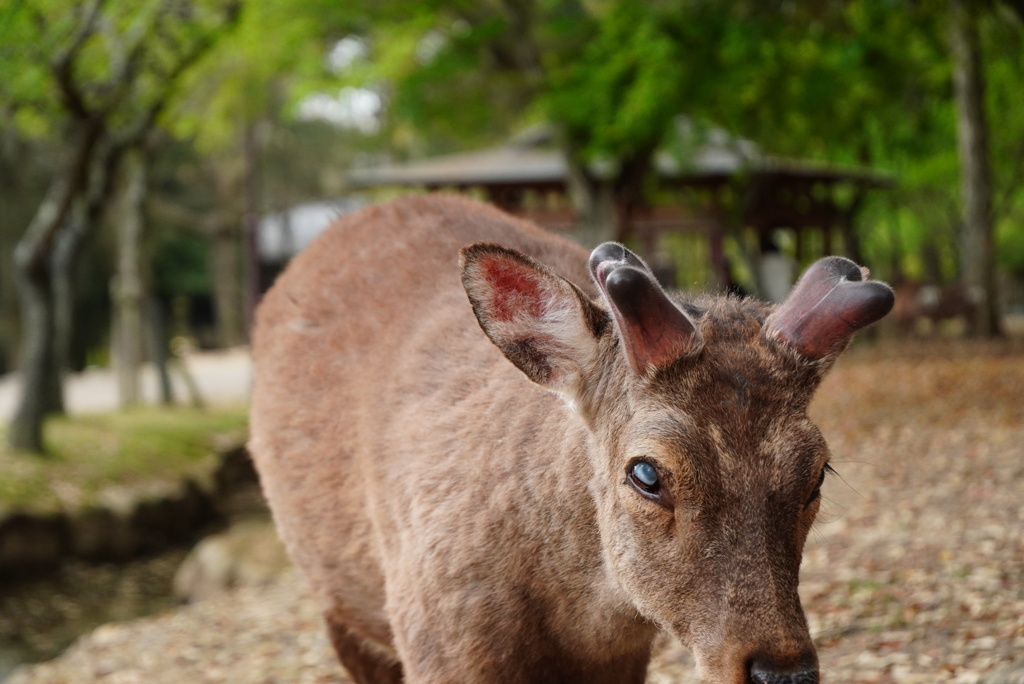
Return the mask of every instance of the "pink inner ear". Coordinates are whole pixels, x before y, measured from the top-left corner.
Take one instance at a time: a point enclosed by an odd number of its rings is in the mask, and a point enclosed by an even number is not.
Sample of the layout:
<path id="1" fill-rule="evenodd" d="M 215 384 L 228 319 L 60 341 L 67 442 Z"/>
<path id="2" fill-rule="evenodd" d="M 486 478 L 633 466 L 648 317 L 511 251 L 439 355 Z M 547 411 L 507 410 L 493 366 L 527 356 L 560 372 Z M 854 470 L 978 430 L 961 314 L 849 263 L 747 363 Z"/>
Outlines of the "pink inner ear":
<path id="1" fill-rule="evenodd" d="M 483 276 L 491 289 L 490 315 L 497 320 L 507 322 L 524 313 L 534 318 L 538 318 L 544 314 L 543 298 L 544 290 L 531 272 L 518 262 L 499 258 L 487 259 L 483 265 Z"/>
<path id="2" fill-rule="evenodd" d="M 882 282 L 865 280 L 867 270 L 842 257 L 826 257 L 814 263 L 799 280 L 786 300 L 765 322 L 765 332 L 773 333 L 793 346 L 801 355 L 813 359 L 820 359 L 842 349 L 855 332 L 880 319 L 892 308 L 894 300 L 892 290 Z"/>

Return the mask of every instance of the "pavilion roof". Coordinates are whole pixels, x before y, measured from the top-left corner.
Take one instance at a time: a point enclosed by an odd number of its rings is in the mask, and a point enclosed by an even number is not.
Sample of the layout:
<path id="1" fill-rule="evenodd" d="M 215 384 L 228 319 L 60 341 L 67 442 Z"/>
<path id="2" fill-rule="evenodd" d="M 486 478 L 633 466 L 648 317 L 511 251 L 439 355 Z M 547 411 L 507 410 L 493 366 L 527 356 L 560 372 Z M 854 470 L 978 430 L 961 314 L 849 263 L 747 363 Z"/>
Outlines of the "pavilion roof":
<path id="1" fill-rule="evenodd" d="M 551 185 L 564 183 L 568 173 L 567 164 L 561 152 L 554 146 L 552 128 L 536 125 L 500 146 L 400 163 L 356 169 L 349 172 L 349 180 L 356 188 L 388 185 L 438 187 L 461 187 L 491 185 Z M 686 119 L 681 119 L 670 149 L 660 150 L 655 157 L 655 168 L 662 179 L 683 184 L 699 185 L 723 182 L 739 173 L 754 174 L 797 180 L 829 182 L 851 182 L 880 187 L 893 184 L 891 177 L 866 168 L 846 167 L 815 161 L 783 158 L 765 154 L 756 143 L 730 136 L 720 129 L 710 129 L 697 134 Z M 598 162 L 592 165 L 592 171 L 598 175 L 610 175 L 611 165 Z"/>

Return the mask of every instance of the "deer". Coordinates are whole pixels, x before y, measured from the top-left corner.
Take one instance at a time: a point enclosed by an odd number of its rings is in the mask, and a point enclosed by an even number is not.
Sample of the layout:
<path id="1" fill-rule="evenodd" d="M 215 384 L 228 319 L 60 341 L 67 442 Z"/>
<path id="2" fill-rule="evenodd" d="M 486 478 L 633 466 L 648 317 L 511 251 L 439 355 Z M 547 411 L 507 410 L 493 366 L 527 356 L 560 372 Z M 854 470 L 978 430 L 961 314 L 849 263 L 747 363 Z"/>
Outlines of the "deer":
<path id="1" fill-rule="evenodd" d="M 893 282 L 894 291 L 898 294 L 891 318 L 902 335 L 909 336 L 916 334 L 918 321 L 924 319 L 930 321 L 930 333 L 936 336 L 940 331 L 940 324 L 944 321 L 962 319 L 966 335 L 972 336 L 976 328 L 978 312 L 983 303 L 985 295 L 982 289 L 961 283 L 952 283 L 943 285 L 900 278 Z"/>
<path id="2" fill-rule="evenodd" d="M 328 635 L 341 664 L 356 683 L 644 682 L 656 636 L 667 631 L 690 649 L 705 681 L 732 684 L 803 684 L 819 681 L 818 660 L 797 590 L 803 546 L 820 504 L 830 451 L 806 412 L 814 390 L 857 331 L 883 317 L 893 306 L 893 290 L 844 257 L 828 257 L 811 265 L 778 306 L 733 296 L 668 294 L 642 259 L 618 243 L 603 243 L 589 254 L 579 245 L 481 202 L 457 196 L 420 195 L 366 208 L 341 218 L 290 263 L 259 304 L 253 335 L 254 374 L 249 447 L 280 536 L 321 604 Z"/>

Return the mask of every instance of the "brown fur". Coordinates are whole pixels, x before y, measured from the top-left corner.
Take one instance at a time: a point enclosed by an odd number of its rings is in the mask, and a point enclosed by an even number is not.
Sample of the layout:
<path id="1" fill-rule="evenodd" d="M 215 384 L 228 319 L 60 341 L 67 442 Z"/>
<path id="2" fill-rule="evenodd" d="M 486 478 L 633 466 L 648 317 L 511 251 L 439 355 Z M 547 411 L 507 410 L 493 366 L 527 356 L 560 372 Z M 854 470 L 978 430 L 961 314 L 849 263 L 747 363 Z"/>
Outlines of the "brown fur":
<path id="1" fill-rule="evenodd" d="M 490 207 L 459 198 L 429 195 L 376 206 L 341 220 L 291 263 L 260 306 L 254 337 L 255 377 L 251 449 L 283 540 L 320 595 L 338 656 L 357 682 L 627 682 L 643 682 L 653 637 L 663 627 L 691 646 L 709 681 L 747 683 L 759 662 L 770 672 L 816 674 L 816 660 L 797 593 L 799 557 L 818 504 L 810 501 L 828 457 L 823 439 L 804 414 L 814 388 L 848 337 L 824 359 L 810 360 L 762 329 L 771 307 L 748 300 L 706 298 L 678 304 L 701 335 L 696 352 L 641 373 L 629 365 L 606 301 L 592 282 L 583 249 Z M 551 334 L 501 337 L 536 292 L 566 302 L 565 324 Z M 460 280 L 459 249 L 479 241 L 502 244 L 545 265 L 524 280 L 492 267 L 491 280 L 523 288 L 503 299 L 490 296 L 479 264 L 532 269 L 535 262 L 484 245 L 466 251 L 463 279 L 493 345 L 478 325 Z M 659 465 L 665 499 L 652 503 L 628 483 L 627 468 L 639 456 Z"/>

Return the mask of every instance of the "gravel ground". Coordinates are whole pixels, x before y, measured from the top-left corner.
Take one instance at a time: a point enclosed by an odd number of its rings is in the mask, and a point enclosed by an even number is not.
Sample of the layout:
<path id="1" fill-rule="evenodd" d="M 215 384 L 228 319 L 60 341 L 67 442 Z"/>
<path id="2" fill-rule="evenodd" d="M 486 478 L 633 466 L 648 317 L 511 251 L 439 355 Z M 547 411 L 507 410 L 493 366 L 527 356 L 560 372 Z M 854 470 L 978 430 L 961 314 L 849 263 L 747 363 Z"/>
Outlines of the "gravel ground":
<path id="1" fill-rule="evenodd" d="M 821 389 L 812 412 L 831 444 L 838 476 L 826 483 L 824 508 L 806 549 L 801 593 L 820 652 L 824 682 L 887 683 L 947 682 L 1005 684 L 1024 681 L 1024 662 L 1013 662 L 1024 653 L 1024 344 L 984 345 L 960 343 L 905 344 L 852 350 Z M 21 671 L 8 684 L 75 682 L 143 683 L 216 682 L 344 682 L 322 631 L 319 615 L 301 578 L 290 570 L 270 586 L 243 588 L 233 594 L 136 622 L 103 626 L 78 641 L 61 659 Z M 649 683 L 698 682 L 685 650 L 666 639 L 652 667 Z"/>

